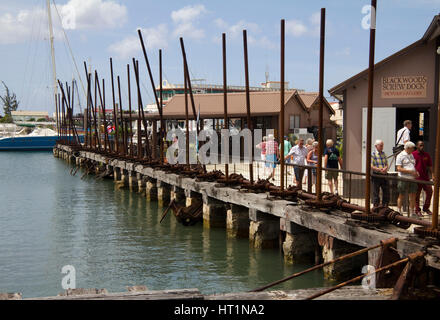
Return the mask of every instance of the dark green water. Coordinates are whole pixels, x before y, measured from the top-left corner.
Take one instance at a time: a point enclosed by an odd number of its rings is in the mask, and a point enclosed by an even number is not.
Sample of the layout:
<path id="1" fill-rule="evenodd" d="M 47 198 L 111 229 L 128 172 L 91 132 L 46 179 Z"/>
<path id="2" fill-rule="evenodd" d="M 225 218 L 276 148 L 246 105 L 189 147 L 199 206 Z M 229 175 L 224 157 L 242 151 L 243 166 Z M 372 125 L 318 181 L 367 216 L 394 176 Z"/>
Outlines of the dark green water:
<path id="1" fill-rule="evenodd" d="M 250 248 L 248 239 L 227 239 L 225 229 L 205 229 L 201 224 L 191 227 L 185 227 L 177 223 L 171 214 L 159 225 L 162 209 L 158 207 L 156 202 L 147 202 L 144 196 L 125 190 L 116 190 L 112 181 L 106 180 L 97 181 L 92 177 L 81 181 L 81 171 L 75 177 L 69 174 L 69 165 L 64 161 L 54 158 L 51 152 L 0 152 L 0 192 L 1 198 L 0 221 L 0 292 L 21 292 L 24 297 L 52 296 L 62 291 L 61 281 L 64 276 L 61 272 L 62 266 L 71 265 L 76 269 L 76 288 L 105 288 L 111 292 L 125 291 L 126 285 L 144 285 L 153 290 L 185 288 L 197 288 L 203 293 L 237 292 L 252 289 L 304 269 L 307 265 L 288 266 L 284 264 L 281 252 L 277 249 L 257 250 Z M 321 272 L 315 272 L 279 286 L 275 289 L 290 289 L 325 286 Z"/>

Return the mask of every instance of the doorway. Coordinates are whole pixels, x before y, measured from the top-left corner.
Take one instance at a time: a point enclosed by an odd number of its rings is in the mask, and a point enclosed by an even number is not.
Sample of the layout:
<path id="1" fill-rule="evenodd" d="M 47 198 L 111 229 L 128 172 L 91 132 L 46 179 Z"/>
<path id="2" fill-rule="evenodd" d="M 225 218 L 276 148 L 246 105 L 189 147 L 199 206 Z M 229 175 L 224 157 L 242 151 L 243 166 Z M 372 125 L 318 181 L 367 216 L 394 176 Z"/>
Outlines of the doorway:
<path id="1" fill-rule="evenodd" d="M 406 120 L 412 120 L 412 128 L 410 134 L 410 140 L 415 143 L 420 140 L 424 141 L 425 147 L 426 152 L 430 153 L 431 149 L 430 142 L 430 137 L 429 124 L 430 116 L 429 109 L 421 107 L 417 108 L 397 107 L 396 110 L 396 132 L 403 127 L 403 122 Z M 394 138 L 397 139 L 397 137 Z"/>

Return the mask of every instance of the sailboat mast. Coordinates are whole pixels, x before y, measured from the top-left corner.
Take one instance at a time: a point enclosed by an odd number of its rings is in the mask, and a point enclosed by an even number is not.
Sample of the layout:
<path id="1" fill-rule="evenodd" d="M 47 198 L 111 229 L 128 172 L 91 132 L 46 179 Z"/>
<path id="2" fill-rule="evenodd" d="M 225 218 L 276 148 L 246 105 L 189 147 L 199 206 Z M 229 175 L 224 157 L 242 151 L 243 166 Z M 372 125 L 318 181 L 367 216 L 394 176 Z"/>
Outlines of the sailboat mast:
<path id="1" fill-rule="evenodd" d="M 55 100 L 58 92 L 58 86 L 56 74 L 55 54 L 54 45 L 54 41 L 53 26 L 52 21 L 50 4 L 50 0 L 46 0 L 48 17 L 49 29 L 50 38 L 51 56 L 52 63 L 53 83 L 53 89 L 54 91 L 53 96 Z M 56 113 L 58 112 L 56 109 Z"/>

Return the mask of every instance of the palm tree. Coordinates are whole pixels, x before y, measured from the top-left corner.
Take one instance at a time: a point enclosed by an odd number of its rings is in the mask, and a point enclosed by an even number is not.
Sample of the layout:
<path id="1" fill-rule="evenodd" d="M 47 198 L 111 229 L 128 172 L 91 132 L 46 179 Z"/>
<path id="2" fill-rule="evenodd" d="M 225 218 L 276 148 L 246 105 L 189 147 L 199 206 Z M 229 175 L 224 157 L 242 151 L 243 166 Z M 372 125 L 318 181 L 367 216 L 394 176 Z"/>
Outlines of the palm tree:
<path id="1" fill-rule="evenodd" d="M 2 82 L 3 86 L 5 87 L 6 93 L 4 96 L 0 96 L 0 98 L 3 104 L 4 113 L 4 117 L 0 120 L 3 122 L 12 122 L 11 112 L 16 110 L 18 109 L 19 101 L 17 101 L 16 95 L 15 93 L 11 93 L 9 89 L 3 81 Z"/>

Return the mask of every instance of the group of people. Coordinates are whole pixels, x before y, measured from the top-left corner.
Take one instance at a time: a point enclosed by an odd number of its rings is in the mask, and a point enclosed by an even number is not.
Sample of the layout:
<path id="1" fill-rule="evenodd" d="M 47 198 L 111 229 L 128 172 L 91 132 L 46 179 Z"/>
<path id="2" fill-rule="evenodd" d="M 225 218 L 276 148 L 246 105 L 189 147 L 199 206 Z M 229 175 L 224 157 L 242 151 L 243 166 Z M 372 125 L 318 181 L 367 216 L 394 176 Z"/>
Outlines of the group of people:
<path id="1" fill-rule="evenodd" d="M 400 179 L 397 184 L 397 190 L 399 194 L 397 202 L 398 211 L 401 212 L 404 198 L 407 193 L 409 197 L 409 211 L 410 215 L 418 217 L 423 216 L 420 206 L 420 199 L 421 191 L 424 190 L 426 195 L 423 207 L 423 212 L 431 216 L 430 206 L 433 191 L 431 185 L 426 183 L 433 179 L 432 160 L 429 154 L 424 151 L 424 141 L 419 141 L 415 144 L 410 141 L 410 131 L 412 128 L 412 121 L 406 120 L 403 128 L 398 131 L 396 137 L 396 145 L 395 150 L 399 150 L 392 156 L 396 156 L 396 170 Z M 387 157 L 383 150 L 385 144 L 380 140 L 375 141 L 375 149 L 372 153 L 371 158 L 373 197 L 373 206 L 380 206 L 380 200 L 379 193 L 382 189 L 382 206 L 388 206 L 390 199 L 390 192 L 389 181 L 386 176 L 390 167 Z"/>
<path id="2" fill-rule="evenodd" d="M 293 181 L 298 187 L 302 187 L 304 177 L 306 168 L 303 166 L 311 166 L 316 167 L 318 163 L 318 149 L 319 143 L 313 139 L 307 139 L 306 142 L 300 137 L 293 146 L 286 135 L 282 143 L 278 144 L 273 135 L 269 134 L 267 137 L 263 137 L 263 141 L 256 146 L 260 150 L 262 159 L 265 163 L 265 167 L 272 169 L 267 179 L 274 179 L 276 165 L 281 158 L 288 164 L 293 164 L 294 168 L 294 176 Z M 342 168 L 342 161 L 338 149 L 334 147 L 334 141 L 330 139 L 326 141 L 326 146 L 324 152 L 324 162 L 323 167 L 331 169 L 326 171 L 325 177 L 328 181 L 331 193 L 338 194 L 338 170 L 340 165 Z M 316 169 L 312 168 L 312 184 L 316 184 Z"/>

